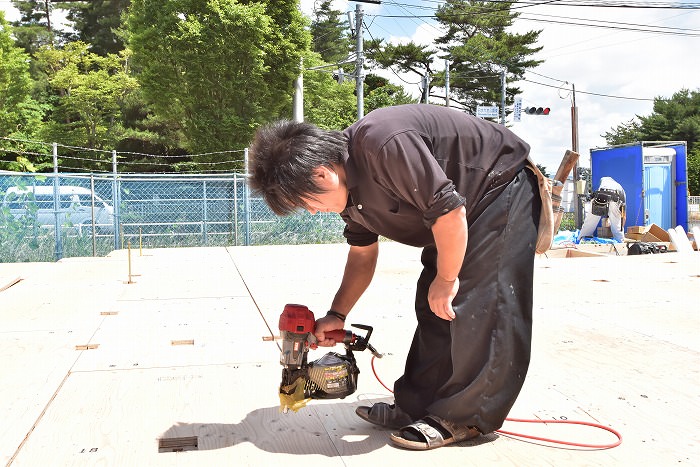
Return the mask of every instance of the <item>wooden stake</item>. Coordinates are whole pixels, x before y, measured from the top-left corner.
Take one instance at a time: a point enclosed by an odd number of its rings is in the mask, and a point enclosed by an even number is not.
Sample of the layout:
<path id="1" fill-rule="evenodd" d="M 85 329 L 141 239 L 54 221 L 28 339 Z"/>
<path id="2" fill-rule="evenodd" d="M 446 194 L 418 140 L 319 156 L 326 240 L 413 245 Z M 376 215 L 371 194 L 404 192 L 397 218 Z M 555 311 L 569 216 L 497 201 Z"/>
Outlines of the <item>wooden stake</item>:
<path id="1" fill-rule="evenodd" d="M 131 258 L 131 243 L 129 239 L 128 244 L 128 283 L 131 284 L 133 283 L 132 278 Z"/>

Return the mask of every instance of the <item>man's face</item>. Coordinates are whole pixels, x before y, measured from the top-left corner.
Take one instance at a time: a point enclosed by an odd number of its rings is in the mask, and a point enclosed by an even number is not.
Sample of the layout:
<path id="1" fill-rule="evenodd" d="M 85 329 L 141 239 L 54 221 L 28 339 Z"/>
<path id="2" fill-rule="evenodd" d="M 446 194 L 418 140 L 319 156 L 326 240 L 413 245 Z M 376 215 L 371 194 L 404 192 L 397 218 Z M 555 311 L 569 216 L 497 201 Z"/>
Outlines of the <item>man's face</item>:
<path id="1" fill-rule="evenodd" d="M 339 213 L 343 211 L 347 205 L 348 191 L 341 171 L 334 171 L 327 167 L 319 167 L 314 172 L 313 176 L 316 183 L 324 192 L 319 194 L 311 195 L 302 199 L 306 205 L 306 209 L 312 214 L 319 212 L 334 212 Z"/>

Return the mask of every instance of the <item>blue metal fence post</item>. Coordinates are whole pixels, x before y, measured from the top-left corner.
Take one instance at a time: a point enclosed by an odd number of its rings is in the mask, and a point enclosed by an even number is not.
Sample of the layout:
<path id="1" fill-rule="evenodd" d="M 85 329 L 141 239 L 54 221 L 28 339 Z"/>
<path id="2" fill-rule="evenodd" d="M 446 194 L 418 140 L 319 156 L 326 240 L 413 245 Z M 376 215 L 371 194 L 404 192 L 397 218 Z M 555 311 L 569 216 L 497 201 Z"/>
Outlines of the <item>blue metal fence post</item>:
<path id="1" fill-rule="evenodd" d="M 94 175 L 92 172 L 90 175 L 91 207 L 91 229 L 92 245 L 93 257 L 97 256 L 96 253 L 96 236 L 95 213 L 95 190 Z"/>
<path id="2" fill-rule="evenodd" d="M 207 235 L 208 234 L 207 229 L 208 214 L 207 199 L 207 184 L 206 180 L 203 180 L 203 223 L 202 234 L 203 236 L 202 241 L 204 246 L 206 246 L 208 242 Z"/>
<path id="3" fill-rule="evenodd" d="M 244 197 L 245 209 L 244 213 L 245 219 L 245 238 L 244 245 L 249 247 L 250 243 L 250 222 L 251 218 L 250 213 L 250 198 L 249 187 L 247 181 L 248 176 L 249 178 L 249 169 L 248 148 L 244 148 L 244 153 L 245 175 L 246 179 L 244 182 Z"/>
<path id="4" fill-rule="evenodd" d="M 53 142 L 52 146 L 54 177 L 53 186 L 54 190 L 54 204 L 55 226 L 55 257 L 57 261 L 63 258 L 63 248 L 61 230 L 60 210 L 61 206 L 60 193 L 60 184 L 58 172 L 57 147 L 57 143 Z"/>
<path id="5" fill-rule="evenodd" d="M 238 217 L 238 184 L 237 186 L 238 175 L 234 173 L 233 184 L 233 205 L 234 221 L 233 219 L 234 225 L 234 245 L 238 247 L 238 230 L 239 226 Z"/>
<path id="6" fill-rule="evenodd" d="M 112 169 L 113 173 L 112 190 L 112 196 L 113 212 L 114 216 L 113 220 L 114 232 L 114 241 L 113 245 L 115 250 L 121 249 L 119 239 L 120 229 L 119 214 L 120 216 L 119 197 L 119 188 L 117 178 L 117 166 L 116 151 L 112 150 Z"/>

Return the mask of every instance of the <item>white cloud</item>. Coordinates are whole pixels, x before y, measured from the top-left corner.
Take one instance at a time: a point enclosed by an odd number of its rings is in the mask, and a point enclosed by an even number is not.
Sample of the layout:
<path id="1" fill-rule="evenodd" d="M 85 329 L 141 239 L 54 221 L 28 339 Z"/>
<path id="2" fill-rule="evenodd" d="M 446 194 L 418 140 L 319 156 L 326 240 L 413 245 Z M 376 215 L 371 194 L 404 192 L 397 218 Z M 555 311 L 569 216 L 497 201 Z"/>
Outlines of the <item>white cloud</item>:
<path id="1" fill-rule="evenodd" d="M 590 148 L 605 146 L 605 142 L 601 135 L 620 124 L 625 123 L 639 115 L 650 115 L 653 110 L 653 102 L 598 96 L 589 93 L 635 98 L 651 99 L 659 96 L 668 97 L 683 88 L 700 89 L 700 61 L 696 59 L 700 37 L 665 35 L 574 26 L 554 25 L 518 20 L 516 31 L 541 28 L 540 43 L 545 48 L 538 56 L 546 61 L 534 70 L 538 74 L 567 81 L 576 87 L 576 104 L 578 108 L 579 149 L 582 165 L 589 165 Z M 558 89 L 527 82 L 520 82 L 524 105 L 548 105 L 553 109 L 548 117 L 524 115 L 521 123 L 515 123 L 511 129 L 532 145 L 532 157 L 554 172 L 565 149 L 571 147 L 571 98 L 560 99 Z M 600 8 L 582 8 L 540 7 L 538 11 L 546 10 L 547 14 L 621 22 L 632 24 L 697 29 L 700 11 L 639 10 Z M 526 79 L 557 87 L 557 82 L 528 72 Z"/>
<path id="2" fill-rule="evenodd" d="M 19 11 L 13 5 L 9 4 L 10 5 L 4 5 L 0 6 L 0 10 L 4 11 L 5 15 L 5 21 L 12 22 L 20 20 L 20 15 Z"/>

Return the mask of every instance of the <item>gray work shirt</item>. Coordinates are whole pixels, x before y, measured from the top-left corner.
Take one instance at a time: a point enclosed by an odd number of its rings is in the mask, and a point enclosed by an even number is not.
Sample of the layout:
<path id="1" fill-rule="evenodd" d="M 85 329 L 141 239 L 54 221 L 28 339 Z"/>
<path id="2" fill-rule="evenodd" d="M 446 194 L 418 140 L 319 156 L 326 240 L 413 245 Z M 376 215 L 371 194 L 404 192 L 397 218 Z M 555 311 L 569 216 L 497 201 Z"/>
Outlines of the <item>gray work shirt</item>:
<path id="1" fill-rule="evenodd" d="M 350 245 L 366 246 L 376 242 L 379 235 L 406 244 L 421 247 L 434 244 L 431 228 L 437 218 L 461 205 L 465 205 L 468 221 L 481 210 L 476 208 L 501 192 L 523 166 L 529 152 L 529 145 L 503 126 L 468 115 L 458 110 L 426 104 L 413 104 L 377 109 L 343 131 L 348 139 L 348 156 L 344 163 L 347 185 L 350 193 L 347 206 L 341 215 L 346 224 L 344 235 Z"/>

